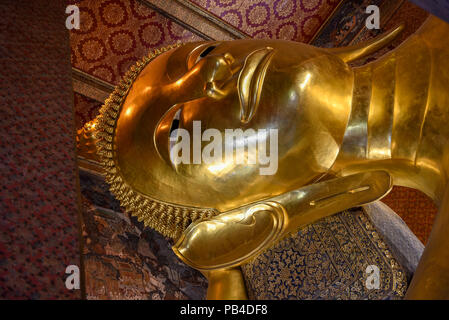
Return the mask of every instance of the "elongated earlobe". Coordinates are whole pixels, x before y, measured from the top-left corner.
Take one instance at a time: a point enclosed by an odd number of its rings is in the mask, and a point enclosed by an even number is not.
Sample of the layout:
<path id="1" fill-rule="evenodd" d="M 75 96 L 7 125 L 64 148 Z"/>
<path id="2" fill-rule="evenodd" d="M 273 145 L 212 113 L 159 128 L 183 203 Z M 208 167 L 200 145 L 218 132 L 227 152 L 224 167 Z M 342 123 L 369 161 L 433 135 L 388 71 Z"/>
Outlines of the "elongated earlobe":
<path id="1" fill-rule="evenodd" d="M 256 112 L 258 105 L 259 105 L 263 82 L 269 62 L 273 56 L 274 52 L 273 48 L 268 47 L 254 51 L 246 58 L 242 71 L 240 73 L 238 80 L 238 88 L 241 110 L 241 123 L 248 123 L 252 118 Z"/>

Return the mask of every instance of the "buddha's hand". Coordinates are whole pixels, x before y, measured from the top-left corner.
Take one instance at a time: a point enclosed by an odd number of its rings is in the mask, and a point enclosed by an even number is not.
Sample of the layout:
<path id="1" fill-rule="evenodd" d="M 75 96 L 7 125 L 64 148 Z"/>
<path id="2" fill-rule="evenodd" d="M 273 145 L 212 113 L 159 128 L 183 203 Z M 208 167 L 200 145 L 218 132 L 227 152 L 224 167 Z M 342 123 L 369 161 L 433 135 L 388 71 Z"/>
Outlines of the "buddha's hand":
<path id="1" fill-rule="evenodd" d="M 284 229 L 284 224 L 286 217 L 285 212 L 280 204 L 273 202 L 263 202 L 265 203 L 255 204 L 249 208 L 245 207 L 222 214 L 209 220 L 193 224 L 186 230 L 174 246 L 173 249 L 180 259 L 189 265 L 199 270 L 213 270 L 234 267 L 242 263 L 247 259 L 256 255 L 277 239 L 281 234 Z"/>

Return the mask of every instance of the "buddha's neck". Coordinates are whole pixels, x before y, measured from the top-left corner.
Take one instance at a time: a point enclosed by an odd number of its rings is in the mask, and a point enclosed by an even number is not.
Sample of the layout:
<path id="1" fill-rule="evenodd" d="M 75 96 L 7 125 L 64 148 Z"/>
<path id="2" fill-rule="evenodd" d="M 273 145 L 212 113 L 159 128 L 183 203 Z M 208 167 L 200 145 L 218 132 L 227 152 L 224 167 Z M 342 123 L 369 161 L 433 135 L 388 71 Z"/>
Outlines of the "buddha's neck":
<path id="1" fill-rule="evenodd" d="M 389 171 L 393 176 L 394 184 L 419 189 L 430 196 L 438 202 L 444 186 L 441 176 L 436 167 L 428 164 L 436 163 L 436 159 L 427 159 L 427 164 L 420 160 L 420 150 L 422 146 L 423 129 L 426 119 L 426 108 L 429 96 L 430 66 L 420 66 L 421 75 L 415 75 L 415 67 L 413 59 L 398 58 L 402 51 L 396 51 L 373 63 L 354 69 L 354 85 L 352 101 L 352 110 L 339 155 L 332 170 L 338 174 L 352 173 L 372 169 L 381 169 Z"/>

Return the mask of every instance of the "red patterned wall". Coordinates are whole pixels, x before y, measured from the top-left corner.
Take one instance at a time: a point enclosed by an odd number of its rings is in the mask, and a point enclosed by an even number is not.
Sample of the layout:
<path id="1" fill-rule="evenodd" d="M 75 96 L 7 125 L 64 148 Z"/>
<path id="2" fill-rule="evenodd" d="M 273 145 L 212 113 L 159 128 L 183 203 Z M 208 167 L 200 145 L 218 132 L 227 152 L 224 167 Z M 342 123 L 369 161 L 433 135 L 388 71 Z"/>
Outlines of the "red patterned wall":
<path id="1" fill-rule="evenodd" d="M 72 65 L 77 68 L 110 83 L 116 84 L 120 78 L 129 68 L 133 64 L 152 49 L 162 47 L 180 41 L 184 42 L 201 40 L 200 38 L 167 18 L 134 0 L 84 0 L 75 2 L 79 6 L 81 14 L 81 27 L 79 31 L 74 29 L 71 33 Z"/>
<path id="2" fill-rule="evenodd" d="M 252 38 L 272 38 L 297 41 L 302 42 L 309 42 L 330 14 L 340 2 L 340 0 L 310 0 L 306 1 L 286 0 L 267 0 L 263 1 L 257 0 L 242 1 L 232 0 L 192 0 L 192 2 L 219 17 L 233 26 L 249 35 Z"/>
<path id="3" fill-rule="evenodd" d="M 435 216 L 437 212 L 437 209 L 432 200 L 427 196 L 421 192 L 416 190 L 404 187 L 394 187 L 392 191 L 382 201 L 395 211 L 407 224 L 417 237 L 425 244 L 430 234 Z"/>

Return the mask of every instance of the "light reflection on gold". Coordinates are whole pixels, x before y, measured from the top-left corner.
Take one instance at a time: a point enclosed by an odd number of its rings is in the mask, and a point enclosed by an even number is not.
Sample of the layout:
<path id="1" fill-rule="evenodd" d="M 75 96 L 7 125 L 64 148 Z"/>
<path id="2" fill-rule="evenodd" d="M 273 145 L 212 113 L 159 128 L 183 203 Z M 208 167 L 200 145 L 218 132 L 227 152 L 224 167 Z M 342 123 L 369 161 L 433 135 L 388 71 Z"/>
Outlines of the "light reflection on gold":
<path id="1" fill-rule="evenodd" d="M 232 170 L 233 165 L 232 161 L 231 163 L 222 162 L 220 163 L 209 165 L 207 166 L 207 170 L 216 175 L 220 175 L 220 174 L 230 170 Z"/>
<path id="2" fill-rule="evenodd" d="M 306 86 L 309 82 L 310 80 L 312 75 L 310 74 L 312 73 L 307 73 L 304 80 L 300 85 L 300 87 L 303 91 L 304 90 Z"/>
<path id="3" fill-rule="evenodd" d="M 175 85 L 179 87 L 180 86 L 183 84 L 184 80 L 182 78 L 178 80 L 175 82 Z"/>
<path id="4" fill-rule="evenodd" d="M 125 112 L 125 116 L 129 117 L 132 113 L 133 112 L 133 108 L 131 107 L 129 107 Z"/>

